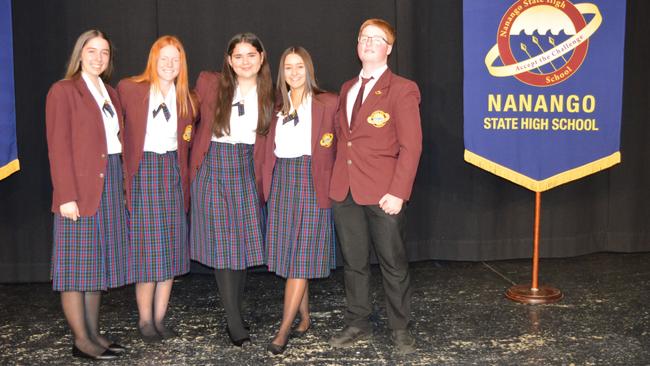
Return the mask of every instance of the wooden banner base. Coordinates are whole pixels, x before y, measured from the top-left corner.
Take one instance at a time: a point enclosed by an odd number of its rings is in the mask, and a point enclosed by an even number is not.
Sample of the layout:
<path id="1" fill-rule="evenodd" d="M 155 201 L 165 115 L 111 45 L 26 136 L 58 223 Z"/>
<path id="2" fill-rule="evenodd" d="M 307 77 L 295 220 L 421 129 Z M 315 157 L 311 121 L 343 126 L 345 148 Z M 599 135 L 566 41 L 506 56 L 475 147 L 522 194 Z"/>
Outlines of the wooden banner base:
<path id="1" fill-rule="evenodd" d="M 537 290 L 533 290 L 530 284 L 526 284 L 522 285 L 515 285 L 511 287 L 506 291 L 505 296 L 509 299 L 516 302 L 527 304 L 547 304 L 556 302 L 562 299 L 563 295 L 559 289 L 553 287 L 542 285 Z"/>

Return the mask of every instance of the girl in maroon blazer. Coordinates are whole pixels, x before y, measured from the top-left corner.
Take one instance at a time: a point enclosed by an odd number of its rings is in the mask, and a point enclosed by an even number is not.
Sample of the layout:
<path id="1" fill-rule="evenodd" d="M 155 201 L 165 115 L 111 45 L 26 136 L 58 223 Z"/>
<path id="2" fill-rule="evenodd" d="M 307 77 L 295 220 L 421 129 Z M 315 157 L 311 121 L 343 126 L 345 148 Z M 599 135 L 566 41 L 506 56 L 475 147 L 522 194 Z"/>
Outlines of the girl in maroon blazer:
<path id="1" fill-rule="evenodd" d="M 113 359 L 125 349 L 100 335 L 98 323 L 101 291 L 111 287 L 123 286 L 126 282 L 128 246 L 121 157 L 122 149 L 120 134 L 122 123 L 119 101 L 114 90 L 102 81 L 110 76 L 112 68 L 112 47 L 106 35 L 97 30 L 89 30 L 79 36 L 72 52 L 64 79 L 53 84 L 47 96 L 46 105 L 46 123 L 48 151 L 53 189 L 54 241 L 51 273 L 54 291 L 60 291 L 63 310 L 74 337 L 72 356 L 95 359 Z"/>
<path id="2" fill-rule="evenodd" d="M 124 114 L 125 134 L 127 203 L 130 213 L 130 255 L 129 282 L 135 282 L 136 296 L 139 314 L 138 329 L 144 341 L 150 342 L 175 336 L 175 332 L 164 324 L 174 277 L 188 272 L 190 267 L 186 211 L 189 206 L 189 192 L 188 157 L 193 121 L 196 111 L 196 103 L 189 90 L 186 54 L 180 41 L 174 36 L 162 36 L 152 45 L 145 71 L 140 75 L 121 81 L 117 86 Z"/>
<path id="3" fill-rule="evenodd" d="M 300 312 L 300 321 L 293 334 L 300 337 L 310 328 L 308 298 L 308 279 L 327 277 L 335 264 L 335 235 L 331 210 L 331 203 L 328 197 L 330 177 L 335 154 L 334 117 L 336 113 L 337 95 L 322 92 L 316 85 L 312 60 L 308 52 L 303 47 L 290 47 L 281 55 L 277 85 L 278 98 L 283 101 L 267 135 L 263 171 L 264 196 L 268 203 L 268 222 L 266 238 L 269 270 L 286 279 L 283 316 L 279 331 L 266 349 L 273 354 L 281 354 L 286 347 L 296 314 Z"/>
<path id="4" fill-rule="evenodd" d="M 273 113 L 273 88 L 266 52 L 258 37 L 250 33 L 240 33 L 231 38 L 224 55 L 222 73 L 201 72 L 195 87 L 201 103 L 200 121 L 192 148 L 190 162 L 191 196 L 191 258 L 214 268 L 221 299 L 227 316 L 227 332 L 233 345 L 240 346 L 250 341 L 248 329 L 244 326 L 241 314 L 246 271 L 248 267 L 264 264 L 262 203 L 259 173 L 255 174 L 255 166 L 261 168 L 262 145 Z"/>

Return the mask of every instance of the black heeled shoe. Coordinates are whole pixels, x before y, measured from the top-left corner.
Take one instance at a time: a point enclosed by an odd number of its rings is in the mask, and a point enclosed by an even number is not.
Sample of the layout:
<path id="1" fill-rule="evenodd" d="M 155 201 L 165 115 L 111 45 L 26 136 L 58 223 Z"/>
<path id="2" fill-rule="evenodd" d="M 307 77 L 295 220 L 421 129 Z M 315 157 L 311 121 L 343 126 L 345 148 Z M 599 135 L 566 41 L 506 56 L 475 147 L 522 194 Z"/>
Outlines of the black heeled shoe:
<path id="1" fill-rule="evenodd" d="M 303 330 L 293 329 L 291 333 L 291 337 L 294 338 L 300 338 L 304 336 L 310 329 L 312 325 L 311 320 L 306 329 Z"/>
<path id="2" fill-rule="evenodd" d="M 226 331 L 232 344 L 236 346 L 241 348 L 242 347 L 246 344 L 248 344 L 252 343 L 250 337 L 243 337 L 245 338 L 235 340 L 232 335 L 227 325 L 226 327 Z"/>
<path id="3" fill-rule="evenodd" d="M 73 357 L 88 359 L 93 360 L 113 360 L 118 358 L 118 355 L 112 351 L 107 348 L 102 354 L 95 356 L 86 353 L 82 351 L 75 345 L 73 345 L 72 352 Z"/>
<path id="4" fill-rule="evenodd" d="M 126 348 L 119 344 L 115 343 L 111 343 L 107 348 L 109 350 L 117 354 L 118 354 L 122 353 L 126 351 Z"/>
<path id="5" fill-rule="evenodd" d="M 286 341 L 283 345 L 279 345 L 275 344 L 271 341 L 267 346 L 267 351 L 274 355 L 278 355 L 283 353 L 285 350 L 289 341 L 289 340 L 288 336 Z"/>

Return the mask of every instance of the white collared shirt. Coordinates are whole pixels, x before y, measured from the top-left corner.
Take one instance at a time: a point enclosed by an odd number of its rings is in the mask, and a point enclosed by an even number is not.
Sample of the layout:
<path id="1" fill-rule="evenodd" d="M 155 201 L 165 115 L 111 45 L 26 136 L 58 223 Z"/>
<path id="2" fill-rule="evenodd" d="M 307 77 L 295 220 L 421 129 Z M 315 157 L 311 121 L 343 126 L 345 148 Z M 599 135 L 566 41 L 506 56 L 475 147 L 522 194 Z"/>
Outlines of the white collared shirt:
<path id="1" fill-rule="evenodd" d="M 372 79 L 367 82 L 364 89 L 364 93 L 362 103 L 366 98 L 378 80 L 388 68 L 388 65 L 384 65 L 384 66 L 376 70 L 369 75 L 364 75 L 363 70 L 359 73 L 358 80 L 350 89 L 346 97 L 346 110 L 348 122 L 348 126 L 351 122 L 351 117 L 354 104 L 357 98 L 358 93 L 361 86 L 361 77 L 367 78 L 372 76 Z"/>
<path id="2" fill-rule="evenodd" d="M 163 154 L 169 151 L 176 151 L 178 146 L 177 133 L 177 110 L 175 86 L 173 82 L 165 98 L 162 93 L 151 87 L 149 95 L 149 99 L 146 130 L 144 145 L 144 151 L 154 152 L 159 154 Z M 161 108 L 154 118 L 153 113 L 164 102 L 170 114 L 170 119 L 166 120 L 164 112 Z"/>
<path id="3" fill-rule="evenodd" d="M 230 118 L 230 134 L 217 138 L 213 133 L 211 141 L 234 144 L 241 143 L 254 145 L 255 141 L 258 118 L 258 99 L 256 87 L 249 91 L 245 97 L 241 96 L 239 85 L 237 87 L 231 105 L 240 102 L 244 104 L 244 114 L 241 116 L 238 115 L 238 106 L 232 106 Z"/>
<path id="4" fill-rule="evenodd" d="M 296 158 L 304 155 L 311 156 L 312 106 L 312 99 L 311 95 L 307 95 L 297 109 L 298 120 L 298 124 L 294 125 L 294 119 L 283 124 L 283 119 L 287 116 L 280 113 L 277 114 L 277 122 L 275 138 L 275 155 L 279 158 Z M 289 92 L 289 101 L 291 105 L 290 115 L 295 109 L 291 100 L 291 92 Z"/>
<path id="5" fill-rule="evenodd" d="M 82 77 L 96 102 L 100 110 L 100 114 L 102 115 L 106 137 L 107 149 L 107 154 L 117 154 L 122 152 L 122 146 L 118 137 L 119 127 L 118 113 L 112 102 L 104 84 L 101 78 L 98 77 L 100 90 L 97 90 L 90 78 L 83 70 L 81 73 Z M 108 102 L 113 112 L 112 116 L 107 112 L 102 109 L 105 102 Z"/>

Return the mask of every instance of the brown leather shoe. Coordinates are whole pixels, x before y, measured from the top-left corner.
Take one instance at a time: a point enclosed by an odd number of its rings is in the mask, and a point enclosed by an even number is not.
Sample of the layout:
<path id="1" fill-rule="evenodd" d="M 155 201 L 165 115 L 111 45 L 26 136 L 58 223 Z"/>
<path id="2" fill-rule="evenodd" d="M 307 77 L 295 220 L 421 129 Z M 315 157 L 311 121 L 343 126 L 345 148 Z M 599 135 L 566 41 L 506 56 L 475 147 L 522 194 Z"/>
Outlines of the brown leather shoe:
<path id="1" fill-rule="evenodd" d="M 398 354 L 403 355 L 411 354 L 417 351 L 415 344 L 415 340 L 408 330 L 394 330 L 391 337 L 395 346 L 395 349 Z"/>
<path id="2" fill-rule="evenodd" d="M 347 326 L 330 338 L 328 342 L 332 347 L 339 348 L 344 348 L 349 347 L 353 345 L 360 340 L 364 340 L 369 339 L 372 335 L 371 331 L 359 328 L 352 326 Z"/>

